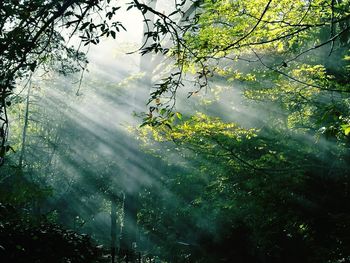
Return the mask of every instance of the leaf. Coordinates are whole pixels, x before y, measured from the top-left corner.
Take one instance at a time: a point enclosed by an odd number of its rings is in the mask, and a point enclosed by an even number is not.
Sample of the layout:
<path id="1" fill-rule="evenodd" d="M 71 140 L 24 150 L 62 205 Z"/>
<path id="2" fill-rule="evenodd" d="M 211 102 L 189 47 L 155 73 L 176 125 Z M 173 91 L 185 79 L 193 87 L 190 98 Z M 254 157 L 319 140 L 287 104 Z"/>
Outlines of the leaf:
<path id="1" fill-rule="evenodd" d="M 176 112 L 176 115 L 179 120 L 182 120 L 183 115 L 179 112 Z"/>
<path id="2" fill-rule="evenodd" d="M 345 125 L 341 125 L 341 127 L 345 135 L 348 136 L 350 133 L 350 124 L 343 124 Z"/>
<path id="3" fill-rule="evenodd" d="M 169 17 L 178 13 L 179 11 L 180 10 L 176 10 L 174 11 L 167 16 Z"/>
<path id="4" fill-rule="evenodd" d="M 116 37 L 116 35 L 115 31 L 110 31 L 110 33 L 114 40 Z"/>
<path id="5" fill-rule="evenodd" d="M 127 31 L 125 27 L 121 24 L 118 25 L 125 31 Z"/>
<path id="6" fill-rule="evenodd" d="M 165 126 L 171 130 L 172 130 L 172 126 L 168 123 L 164 123 Z"/>
<path id="7" fill-rule="evenodd" d="M 37 66 L 37 62 L 34 62 L 30 64 L 29 67 L 32 72 L 34 72 Z"/>
<path id="8" fill-rule="evenodd" d="M 141 128 L 145 126 L 150 124 L 147 122 L 145 122 L 143 123 L 138 127 Z"/>
<path id="9" fill-rule="evenodd" d="M 86 28 L 90 23 L 91 22 L 85 22 L 85 24 L 84 22 L 80 28 L 80 30 L 82 30 Z"/>
<path id="10" fill-rule="evenodd" d="M 350 127 L 349 127 L 345 129 L 344 132 L 345 135 L 348 136 L 350 132 Z"/>

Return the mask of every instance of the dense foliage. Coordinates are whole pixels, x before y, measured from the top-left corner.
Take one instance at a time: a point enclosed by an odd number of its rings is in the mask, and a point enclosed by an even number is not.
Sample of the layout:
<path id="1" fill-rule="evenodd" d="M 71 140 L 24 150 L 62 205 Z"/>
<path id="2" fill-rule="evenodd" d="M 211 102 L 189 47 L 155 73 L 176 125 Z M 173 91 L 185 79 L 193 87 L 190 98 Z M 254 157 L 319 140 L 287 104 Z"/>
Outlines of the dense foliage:
<path id="1" fill-rule="evenodd" d="M 166 127 L 140 131 L 143 139 L 150 135 L 154 139 L 145 140 L 146 145 L 151 145 L 154 153 L 174 165 L 173 157 L 165 157 L 167 151 L 176 152 L 185 160 L 181 170 L 164 177 L 164 184 L 182 200 L 178 205 L 168 201 L 169 196 L 163 197 L 163 207 L 155 210 L 152 218 L 144 209 L 144 220 L 157 230 L 149 231 L 160 239 L 168 239 L 173 246 L 166 248 L 171 259 L 174 255 L 200 262 L 260 262 L 341 262 L 349 260 L 348 194 L 349 174 L 349 85 L 349 3 L 345 1 L 251 1 L 204 1 L 193 25 L 184 33 L 181 52 L 176 62 L 181 65 L 179 74 L 192 73 L 198 90 L 191 91 L 190 95 L 197 94 L 200 89 L 210 86 L 216 96 L 208 103 L 217 108 L 222 101 L 235 109 L 219 113 L 220 118 L 213 118 L 200 112 L 192 116 L 172 113 L 167 105 L 156 102 L 159 112 L 146 119 L 152 124 L 167 123 L 170 119 L 176 123 L 171 129 Z M 252 121 L 244 122 L 245 128 L 227 120 L 227 114 L 245 114 L 242 105 L 236 105 L 226 97 L 236 95 L 246 97 L 246 103 L 253 104 L 258 118 Z M 165 80 L 164 92 L 153 93 L 155 100 L 170 91 L 175 92 L 182 82 Z M 162 227 L 170 225 L 173 230 L 182 229 L 180 233 L 163 235 L 167 231 Z M 186 240 L 187 248 L 178 244 L 178 240 Z M 225 86 L 238 90 L 236 94 L 229 92 Z M 160 198 L 151 193 L 155 190 L 150 190 L 150 198 Z M 152 224 L 153 220 L 161 220 L 156 225 Z"/>
<path id="2" fill-rule="evenodd" d="M 0 204 L 0 237 L 2 241 L 0 249 L 0 258 L 2 262 L 95 262 L 101 256 L 101 250 L 95 246 L 87 235 L 80 235 L 72 231 L 66 230 L 59 226 L 44 220 L 35 222 L 31 219 L 31 215 L 22 211 L 21 213 L 13 207 L 9 205 Z"/>
<path id="3" fill-rule="evenodd" d="M 69 0 L 61 1 L 10 1 L 0 2 L 0 75 L 1 79 L 0 126 L 0 202 L 12 204 L 0 206 L 0 254 L 7 259 L 40 262 L 95 262 L 99 253 L 87 237 L 59 227 L 56 223 L 88 233 L 98 241 L 112 247 L 112 259 L 117 247 L 121 258 L 136 260 L 137 251 L 144 256 L 166 262 L 273 262 L 337 263 L 350 261 L 350 194 L 350 136 L 350 2 L 346 0 L 279 1 L 269 0 L 216 0 L 176 1 L 171 10 L 157 11 L 157 1 L 141 2 L 135 0 L 125 4 L 125 12 L 140 11 L 144 21 L 144 42 L 141 48 L 140 74 L 128 77 L 116 85 L 104 75 L 88 76 L 89 89 L 84 96 L 66 87 L 68 74 L 77 83 L 81 84 L 87 61 L 80 47 L 98 43 L 105 37 L 116 38 L 117 32 L 124 28 L 117 18 L 121 3 L 112 0 L 98 1 Z M 141 88 L 150 90 L 147 112 L 141 114 L 143 125 L 127 128 L 129 134 L 116 123 L 132 111 L 131 99 L 145 93 Z M 77 35 L 82 43 L 77 47 L 66 44 Z M 13 132 L 9 140 L 9 123 Z M 159 80 L 151 87 L 154 78 Z"/>

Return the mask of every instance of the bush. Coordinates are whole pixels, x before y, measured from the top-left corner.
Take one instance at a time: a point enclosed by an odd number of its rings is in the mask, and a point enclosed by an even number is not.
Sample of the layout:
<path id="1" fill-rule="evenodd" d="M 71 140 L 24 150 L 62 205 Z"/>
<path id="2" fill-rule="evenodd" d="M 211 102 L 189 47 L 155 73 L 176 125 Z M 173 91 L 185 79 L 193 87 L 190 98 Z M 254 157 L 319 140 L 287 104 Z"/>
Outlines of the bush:
<path id="1" fill-rule="evenodd" d="M 77 263 L 82 262 L 87 263 L 92 262 L 96 262 L 100 256 L 101 252 L 92 242 L 89 236 L 79 234 L 73 231 L 65 229 L 59 225 L 51 223 L 44 219 L 37 223 L 27 215 L 18 211 L 13 207 L 9 205 L 4 205 L 0 203 L 0 262 L 14 262 L 18 263 L 25 262 L 34 262 L 38 263 L 43 262 L 48 262 L 52 263 L 59 262 L 72 262 Z"/>

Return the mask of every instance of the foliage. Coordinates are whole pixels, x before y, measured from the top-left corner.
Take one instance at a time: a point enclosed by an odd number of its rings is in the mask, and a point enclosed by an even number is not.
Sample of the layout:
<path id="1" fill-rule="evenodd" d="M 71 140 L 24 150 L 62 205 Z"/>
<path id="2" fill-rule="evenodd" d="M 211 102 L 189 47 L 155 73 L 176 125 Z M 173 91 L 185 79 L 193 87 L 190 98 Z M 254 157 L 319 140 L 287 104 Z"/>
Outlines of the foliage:
<path id="1" fill-rule="evenodd" d="M 231 81 L 243 81 L 248 85 L 257 89 L 249 89 L 246 95 L 257 100 L 266 99 L 278 100 L 284 104 L 292 102 L 295 108 L 302 108 L 301 104 L 313 104 L 326 103 L 323 97 L 331 95 L 347 97 L 348 89 L 348 75 L 346 58 L 349 35 L 349 13 L 347 1 L 334 1 L 330 4 L 326 1 L 299 1 L 291 3 L 290 1 L 226 1 L 204 1 L 199 5 L 198 12 L 189 19 L 182 27 L 184 33 L 179 35 L 179 39 L 173 55 L 177 69 L 170 77 L 164 78 L 152 94 L 153 103 L 150 110 L 151 114 L 145 119 L 147 123 L 154 125 L 166 122 L 163 117 L 171 116 L 171 105 L 165 98 L 170 97 L 174 98 L 178 88 L 182 86 L 187 72 L 194 81 L 193 89 L 188 96 L 198 93 L 200 89 L 207 87 L 212 76 L 222 76 Z M 155 111 L 152 107 L 156 107 L 160 111 Z"/>
<path id="2" fill-rule="evenodd" d="M 120 6 L 110 6 L 111 1 L 86 1 L 80 0 L 58 1 L 35 0 L 30 2 L 9 0 L 1 2 L 0 7 L 1 18 L 0 23 L 0 34 L 1 65 L 0 76 L 2 80 L 1 85 L 0 109 L 1 119 L 1 148 L 0 152 L 1 164 L 9 146 L 6 142 L 8 134 L 8 116 L 6 107 L 11 105 L 11 96 L 17 82 L 22 79 L 28 79 L 32 72 L 40 68 L 45 70 L 50 66 L 64 75 L 81 69 L 85 69 L 87 61 L 83 53 L 76 48 L 68 45 L 69 40 L 77 32 L 81 33 L 80 37 L 85 45 L 98 43 L 101 36 L 109 36 L 116 37 L 116 32 L 123 28 L 120 22 L 112 19 Z M 93 20 L 93 14 L 102 8 L 106 11 L 103 16 L 107 19 Z M 60 27 L 66 28 L 65 32 L 60 32 Z"/>
<path id="3" fill-rule="evenodd" d="M 172 261 L 183 259 L 187 257 L 196 262 L 215 262 L 219 259 L 225 262 L 240 260 L 244 262 L 297 262 L 335 262 L 348 254 L 348 243 L 343 233 L 348 233 L 349 229 L 344 224 L 348 218 L 347 211 L 348 196 L 346 188 L 348 177 L 341 176 L 341 169 L 348 169 L 346 163 L 341 161 L 332 163 L 332 173 L 336 178 L 321 174 L 327 173 L 327 161 L 323 159 L 324 152 L 317 156 L 312 151 L 320 151 L 319 146 L 291 137 L 285 138 L 271 130 L 265 131 L 255 131 L 253 137 L 250 130 L 239 128 L 234 124 L 224 123 L 214 119 L 215 129 L 212 118 L 200 114 L 162 132 L 157 128 L 151 131 L 153 138 L 162 144 L 152 144 L 154 153 L 173 165 L 163 170 L 167 173 L 163 178 L 163 188 L 168 189 L 170 195 L 153 188 L 149 189 L 144 195 L 144 208 L 140 213 L 140 221 L 156 244 L 159 240 L 168 241 L 160 247 L 162 256 L 166 256 Z M 175 152 L 186 160 L 179 162 L 176 156 L 163 154 L 170 151 Z M 166 138 L 175 140 L 175 145 L 165 144 Z M 142 137 L 149 135 L 149 131 L 141 131 Z M 343 205 L 334 206 L 341 199 Z M 230 131 L 221 128 L 236 128 Z M 154 201 L 158 204 L 155 208 Z"/>
<path id="4" fill-rule="evenodd" d="M 84 224 L 95 216 L 112 199 L 118 199 L 121 191 L 138 191 L 141 203 L 138 218 L 146 251 L 170 262 L 313 262 L 336 263 L 349 261 L 349 159 L 350 122 L 349 91 L 349 26 L 350 20 L 349 1 L 225 0 L 175 1 L 175 9 L 170 12 L 159 12 L 150 5 L 134 0 L 126 5 L 127 9 L 137 8 L 144 17 L 146 32 L 141 54 L 152 53 L 166 55 L 173 70 L 152 88 L 149 103 L 149 112 L 144 115 L 142 126 L 135 131 L 148 155 L 138 152 L 138 142 L 125 143 L 125 135 L 113 129 L 105 129 L 92 115 L 82 121 L 88 123 L 77 127 L 74 121 L 59 119 L 69 108 L 66 103 L 57 104 L 44 115 L 46 108 L 30 110 L 42 123 L 28 125 L 28 144 L 40 146 L 53 145 L 56 152 L 34 149 L 21 167 L 16 167 L 16 153 L 9 159 L 12 163 L 3 167 L 12 174 L 1 181 L 0 190 L 9 189 L 1 198 L 20 206 L 31 207 L 31 202 L 44 199 L 48 194 L 48 180 L 60 188 L 67 185 L 67 191 L 60 190 L 61 197 L 45 204 L 59 208 L 60 222 Z M 18 138 L 11 147 L 7 143 L 8 119 L 6 109 L 15 101 L 19 113 L 24 104 L 12 94 L 13 87 L 35 71 L 50 66 L 64 75 L 85 68 L 87 62 L 83 54 L 66 45 L 65 37 L 58 31 L 58 23 L 67 28 L 70 38 L 78 32 L 83 44 L 97 44 L 104 35 L 114 37 L 123 26 L 115 19 L 120 6 L 111 1 L 46 1 L 36 0 L 28 8 L 22 0 L 15 9 L 11 0 L 0 4 L 2 17 L 0 21 L 1 75 L 4 82 L 1 86 L 1 158 L 12 149 L 16 151 L 21 148 L 21 122 L 13 126 Z M 32 250 L 36 252 L 40 240 L 60 242 L 74 262 L 80 262 L 73 249 L 81 252 L 80 256 L 95 257 L 95 253 L 88 240 L 51 224 L 32 228 L 21 216 L 19 221 L 9 221 L 3 233 L 7 238 L 10 234 L 26 240 L 17 247 L 15 238 L 7 239 L 14 251 L 25 254 L 29 251 L 27 235 L 40 237 Z M 237 114 L 228 92 L 214 93 L 214 99 L 223 102 L 227 108 L 213 104 L 221 115 L 216 117 L 207 107 L 196 106 L 197 111 L 179 113 L 176 109 L 177 96 L 187 83 L 191 83 L 190 98 L 218 84 L 231 88 L 251 107 L 256 119 L 244 125 L 230 119 L 231 115 Z M 55 152 L 62 160 L 63 167 L 46 165 Z M 87 208 L 77 212 L 73 205 L 63 211 L 74 195 L 77 206 Z M 119 93 L 108 100 L 120 103 L 128 98 Z M 102 103 L 94 101 L 89 112 L 103 110 Z M 75 175 L 67 182 L 63 182 L 66 175 Z M 10 187 L 19 184 L 18 191 Z M 153 13 L 152 21 L 146 17 Z M 96 133 L 95 126 L 103 131 Z"/>
<path id="5" fill-rule="evenodd" d="M 101 252 L 91 241 L 87 235 L 80 235 L 70 230 L 66 230 L 59 226 L 44 220 L 36 222 L 31 219 L 29 215 L 9 205 L 0 204 L 0 235 L 1 239 L 0 246 L 0 259 L 4 262 L 91 262 L 95 262 L 100 257 Z"/>

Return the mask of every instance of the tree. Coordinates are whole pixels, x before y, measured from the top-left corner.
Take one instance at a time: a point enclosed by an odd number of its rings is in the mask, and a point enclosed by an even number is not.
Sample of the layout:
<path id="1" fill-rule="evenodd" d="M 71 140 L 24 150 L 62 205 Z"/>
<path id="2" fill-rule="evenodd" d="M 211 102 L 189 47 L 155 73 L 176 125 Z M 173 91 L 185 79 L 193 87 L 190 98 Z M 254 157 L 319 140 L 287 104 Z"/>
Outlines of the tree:
<path id="1" fill-rule="evenodd" d="M 134 0 L 126 8 L 137 8 L 145 17 L 145 43 L 140 50 L 142 54 L 154 53 L 167 56 L 169 72 L 161 81 L 155 84 L 150 95 L 148 112 L 144 114 L 144 126 L 140 138 L 153 146 L 149 151 L 157 156 L 147 158 L 137 150 L 137 143 L 131 143 L 126 150 L 108 136 L 102 140 L 113 152 L 98 155 L 95 151 L 100 145 L 99 133 L 89 132 L 84 139 L 72 133 L 85 130 L 69 122 L 63 129 L 65 136 L 80 143 L 70 144 L 61 154 L 71 167 L 81 167 L 69 194 L 79 193 L 78 202 L 97 209 L 106 200 L 111 201 L 111 226 L 115 224 L 116 193 L 123 189 L 127 197 L 125 201 L 130 220 L 126 222 L 123 249 L 129 250 L 135 238 L 136 216 L 152 245 L 151 251 L 161 258 L 176 262 L 233 262 L 339 262 L 349 259 L 348 227 L 349 141 L 350 132 L 348 51 L 349 33 L 349 1 L 244 1 L 175 1 L 175 10 L 160 12 L 154 6 Z M 15 9 L 12 1 L 5 1 L 0 5 L 3 16 L 1 41 L 4 84 L 2 88 L 1 116 L 1 159 L 10 148 L 6 141 L 8 125 L 7 108 L 15 100 L 10 93 L 16 81 L 27 78 L 31 71 L 42 70 L 49 65 L 64 74 L 86 68 L 86 59 L 82 54 L 67 46 L 58 29 L 59 24 L 67 27 L 67 36 L 79 33 L 84 44 L 97 44 L 102 36 L 116 37 L 116 31 L 124 28 L 116 19 L 119 7 L 111 1 L 33 1 L 30 17 L 24 4 L 20 1 Z M 229 86 L 257 111 L 259 120 L 246 122 L 243 126 L 224 115 L 243 114 L 230 109 L 218 116 L 210 116 L 220 111 L 218 100 L 209 102 L 217 108 L 210 112 L 207 107 L 195 106 L 201 113 L 176 111 L 176 102 L 186 84 L 191 82 L 191 90 L 188 94 L 194 102 L 203 89 L 211 90 L 230 108 L 235 106 L 221 86 Z M 135 179 L 135 175 L 156 173 L 152 167 L 158 167 L 159 184 L 148 184 Z M 94 211 L 83 212 L 72 209 L 63 214 L 61 219 L 75 220 L 75 215 L 93 217 Z M 134 170 L 116 175 L 112 172 L 131 164 Z M 57 207 L 62 207 L 70 201 L 69 195 L 63 194 L 62 202 L 57 201 Z M 124 133 L 117 134 L 115 141 L 125 141 Z M 93 13 L 99 9 L 102 20 L 97 19 Z M 110 98 L 118 102 L 127 98 L 115 96 Z M 141 211 L 135 200 L 140 195 Z M 147 160 L 147 165 L 140 164 L 139 158 Z M 117 154 L 120 158 L 117 163 L 113 161 Z M 84 151 L 89 158 L 80 157 Z M 103 135 L 111 131 L 107 129 L 102 131 Z M 112 230 L 112 241 L 116 233 Z M 67 68 L 72 60 L 73 67 Z"/>
<path id="2" fill-rule="evenodd" d="M 196 14 L 187 24 L 181 27 L 180 33 L 174 36 L 178 45 L 172 50 L 176 63 L 179 67 L 178 71 L 158 85 L 158 89 L 152 95 L 152 99 L 157 100 L 168 93 L 176 93 L 177 88 L 181 86 L 183 77 L 186 72 L 194 73 L 195 88 L 189 95 L 194 94 L 207 85 L 211 75 L 223 76 L 232 80 L 255 82 L 259 81 L 261 77 L 278 76 L 281 87 L 278 92 L 287 85 L 297 87 L 292 89 L 300 99 L 308 92 L 315 96 L 320 93 L 326 96 L 331 93 L 348 94 L 347 85 L 336 85 L 330 79 L 333 73 L 346 79 L 346 61 L 337 63 L 341 70 L 336 74 L 336 66 L 331 63 L 337 57 L 343 59 L 348 51 L 346 47 L 349 29 L 347 25 L 349 19 L 346 1 L 334 2 L 330 5 L 325 1 L 310 2 L 300 1 L 294 4 L 287 1 L 256 1 L 252 2 L 242 1 L 206 1 L 199 6 L 200 13 Z M 160 116 L 154 116 L 147 121 L 154 124 L 163 120 L 162 115 L 167 116 L 171 113 L 166 102 L 164 105 L 155 105 L 162 109 Z M 265 86 L 259 85 L 266 91 L 271 88 L 267 82 Z M 306 99 L 312 95 L 307 93 Z M 323 67 L 324 73 L 319 72 Z"/>
<path id="3" fill-rule="evenodd" d="M 8 131 L 8 116 L 6 107 L 11 104 L 11 95 L 16 83 L 21 79 L 25 79 L 29 77 L 30 73 L 38 69 L 39 66 L 48 65 L 57 66 L 57 63 L 61 65 L 60 71 L 65 74 L 69 73 L 71 67 L 66 65 L 74 64 L 73 70 L 84 68 L 86 62 L 82 53 L 75 49 L 68 46 L 63 33 L 71 37 L 77 31 L 81 32 L 82 41 L 86 44 L 92 43 L 97 45 L 100 37 L 105 35 L 115 37 L 116 33 L 122 25 L 117 21 L 111 20 L 115 13 L 120 7 L 115 5 L 110 5 L 112 1 L 85 1 L 81 0 L 53 1 L 36 0 L 29 3 L 21 1 L 12 1 L 2 1 L 0 6 L 1 14 L 0 29 L 2 33 L 0 38 L 1 56 L 1 102 L 0 106 L 1 112 L 1 163 L 3 163 L 3 158 L 6 151 L 10 148 L 6 143 Z M 105 11 L 104 15 L 106 19 L 102 19 L 100 24 L 94 24 L 90 19 L 93 13 L 102 9 Z M 65 33 L 59 32 L 59 24 L 67 29 Z"/>
<path id="4" fill-rule="evenodd" d="M 173 114 L 171 105 L 154 103 L 159 108 L 145 121 L 153 125 L 166 124 L 175 120 L 172 130 L 158 127 L 152 131 L 155 141 L 172 141 L 193 151 L 188 157 L 196 169 L 203 166 L 204 171 L 212 170 L 214 175 L 214 191 L 206 190 L 213 199 L 205 199 L 191 188 L 194 200 L 198 194 L 205 205 L 213 208 L 212 201 L 217 200 L 219 213 L 231 214 L 226 219 L 239 217 L 252 232 L 256 260 L 275 262 L 291 260 L 308 262 L 347 259 L 347 245 L 338 245 L 344 242 L 342 231 L 348 232 L 343 223 L 347 216 L 347 206 L 335 206 L 331 200 L 347 200 L 348 160 L 347 104 L 349 90 L 345 80 L 349 78 L 347 57 L 348 47 L 348 3 L 334 1 L 330 4 L 324 1 L 312 2 L 301 1 L 296 3 L 267 1 L 256 2 L 242 1 L 206 1 L 200 8 L 201 12 L 181 40 L 181 49 L 183 56 L 174 56 L 178 65 L 185 66 L 176 73 L 159 84 L 153 98 L 155 102 L 170 93 L 174 95 L 182 84 L 184 72 L 192 72 L 198 90 L 191 91 L 190 95 L 194 95 L 209 84 L 214 91 L 218 82 L 226 82 L 232 87 L 236 87 L 262 111 L 267 108 L 267 118 L 258 121 L 256 137 L 239 144 L 242 140 L 224 133 L 226 125 L 199 115 L 183 120 L 180 114 Z M 182 177 L 182 184 L 189 185 L 188 181 L 192 176 Z M 153 213 L 154 221 L 166 220 L 167 216 L 158 219 Z M 231 195 L 220 198 L 225 189 Z M 332 244 L 320 240 L 332 239 L 331 235 L 334 239 Z M 268 218 L 266 225 L 258 218 Z M 162 146 L 156 143 L 153 150 L 159 155 L 155 149 Z M 322 185 L 333 185 L 327 191 Z M 218 163 L 223 163 L 223 170 L 218 169 Z M 193 247 L 188 254 L 195 255 Z M 156 227 L 148 220 L 151 229 Z M 243 134 L 249 133 L 248 129 L 243 129 Z M 233 182 L 234 174 L 239 180 Z M 168 225 L 168 221 L 159 224 Z"/>

